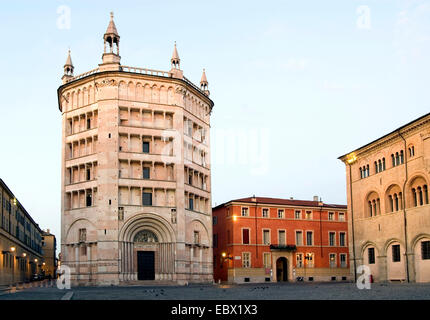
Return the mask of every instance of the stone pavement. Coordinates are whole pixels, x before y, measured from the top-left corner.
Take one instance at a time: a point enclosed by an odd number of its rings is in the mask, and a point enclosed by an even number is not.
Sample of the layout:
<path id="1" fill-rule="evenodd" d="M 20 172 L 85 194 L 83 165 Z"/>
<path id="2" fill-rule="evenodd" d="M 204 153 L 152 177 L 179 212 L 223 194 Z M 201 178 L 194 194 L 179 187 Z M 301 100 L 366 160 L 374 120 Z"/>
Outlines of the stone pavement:
<path id="1" fill-rule="evenodd" d="M 305 283 L 263 284 L 220 285 L 201 285 L 177 286 L 139 286 L 141 285 L 110 287 L 73 287 L 69 290 L 60 290 L 55 287 L 42 287 L 19 289 L 14 293 L 0 294 L 0 300 L 424 300 L 430 300 L 430 283 L 424 284 L 409 284 L 405 283 L 387 284 L 372 284 L 371 289 L 358 289 L 354 283 Z"/>

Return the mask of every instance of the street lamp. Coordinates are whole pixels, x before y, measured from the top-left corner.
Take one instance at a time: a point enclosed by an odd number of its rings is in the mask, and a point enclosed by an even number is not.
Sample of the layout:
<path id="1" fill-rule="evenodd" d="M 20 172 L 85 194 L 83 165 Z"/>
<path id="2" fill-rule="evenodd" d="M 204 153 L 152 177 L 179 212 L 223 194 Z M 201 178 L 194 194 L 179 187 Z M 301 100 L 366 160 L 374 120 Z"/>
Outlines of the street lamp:
<path id="1" fill-rule="evenodd" d="M 312 257 L 312 254 L 310 253 L 306 253 L 305 257 L 303 258 L 305 259 L 304 264 L 304 276 L 306 279 L 306 266 L 310 259 L 311 261 Z"/>

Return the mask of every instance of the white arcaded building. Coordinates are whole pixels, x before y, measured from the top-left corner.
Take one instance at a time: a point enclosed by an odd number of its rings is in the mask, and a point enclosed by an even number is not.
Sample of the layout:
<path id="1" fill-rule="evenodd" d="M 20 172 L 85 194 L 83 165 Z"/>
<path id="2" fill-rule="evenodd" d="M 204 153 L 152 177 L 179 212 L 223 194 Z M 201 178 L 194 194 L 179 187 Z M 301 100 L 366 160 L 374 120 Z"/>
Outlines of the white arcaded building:
<path id="1" fill-rule="evenodd" d="M 58 89 L 58 102 L 62 117 L 62 167 L 61 201 L 62 227 L 61 241 L 62 265 L 70 266 L 73 284 L 118 284 L 125 281 L 149 280 L 170 281 L 182 284 L 189 282 L 211 282 L 213 278 L 210 152 L 210 116 L 214 103 L 209 97 L 208 84 L 204 70 L 199 87 L 184 77 L 176 45 L 173 51 L 170 71 L 161 71 L 120 65 L 119 38 L 112 16 L 104 37 L 104 51 L 101 64 L 94 70 L 75 76 L 70 51 L 64 68 L 63 83 Z"/>

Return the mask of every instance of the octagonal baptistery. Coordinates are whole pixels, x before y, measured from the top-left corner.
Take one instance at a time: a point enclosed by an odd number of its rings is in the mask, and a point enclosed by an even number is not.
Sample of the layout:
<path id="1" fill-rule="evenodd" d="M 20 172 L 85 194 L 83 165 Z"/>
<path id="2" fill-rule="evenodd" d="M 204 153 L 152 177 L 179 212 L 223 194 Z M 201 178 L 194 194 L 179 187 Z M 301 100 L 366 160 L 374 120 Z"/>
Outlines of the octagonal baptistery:
<path id="1" fill-rule="evenodd" d="M 208 84 L 204 70 L 199 88 L 184 77 L 181 69 L 179 56 L 175 45 L 171 61 L 172 69 L 167 72 L 120 65 L 118 33 L 112 16 L 104 38 L 104 54 L 98 68 L 74 77 L 74 67 L 69 53 L 64 69 L 63 83 L 58 89 L 59 108 L 62 114 L 62 200 L 61 204 L 62 220 L 61 248 L 62 266 L 70 267 L 72 284 L 87 285 L 104 285 L 143 280 L 150 280 L 185 284 L 189 282 L 211 282 L 213 278 L 212 255 L 212 229 L 209 127 L 213 102 L 209 97 Z"/>

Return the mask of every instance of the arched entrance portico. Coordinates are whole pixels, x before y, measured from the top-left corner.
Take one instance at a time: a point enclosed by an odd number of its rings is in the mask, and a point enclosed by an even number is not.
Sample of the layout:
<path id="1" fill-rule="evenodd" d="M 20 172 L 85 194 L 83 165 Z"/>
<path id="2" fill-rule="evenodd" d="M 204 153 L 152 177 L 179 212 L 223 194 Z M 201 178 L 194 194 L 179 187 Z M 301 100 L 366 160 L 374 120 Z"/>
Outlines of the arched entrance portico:
<path id="1" fill-rule="evenodd" d="M 281 257 L 277 259 L 276 264 L 276 277 L 278 282 L 283 282 L 288 281 L 288 261 L 285 257 Z"/>
<path id="2" fill-rule="evenodd" d="M 161 217 L 157 215 L 149 213 L 144 213 L 133 216 L 125 223 L 120 233 L 121 248 L 120 252 L 121 262 L 121 270 L 122 280 L 176 280 L 175 271 L 175 247 L 175 235 L 169 223 Z"/>
<path id="3" fill-rule="evenodd" d="M 290 280 L 288 279 L 293 279 L 293 264 L 291 263 L 293 260 L 293 254 L 296 250 L 296 246 L 292 245 L 272 245 L 270 246 L 272 258 L 272 282 L 286 282 Z"/>

